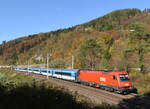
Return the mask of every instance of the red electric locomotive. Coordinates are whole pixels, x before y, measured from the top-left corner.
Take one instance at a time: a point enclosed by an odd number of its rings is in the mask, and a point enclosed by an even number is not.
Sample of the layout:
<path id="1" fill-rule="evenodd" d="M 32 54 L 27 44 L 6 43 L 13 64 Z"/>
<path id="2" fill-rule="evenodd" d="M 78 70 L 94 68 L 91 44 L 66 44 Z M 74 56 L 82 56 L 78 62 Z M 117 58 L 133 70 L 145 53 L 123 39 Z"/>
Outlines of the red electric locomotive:
<path id="1" fill-rule="evenodd" d="M 127 72 L 115 71 L 104 71 L 88 70 L 80 70 L 78 73 L 78 82 L 92 86 L 97 87 L 103 88 L 103 89 L 111 91 L 116 91 L 114 92 L 125 94 L 131 92 L 137 92 L 137 89 L 133 87 L 130 80 L 128 76 L 128 73 Z"/>

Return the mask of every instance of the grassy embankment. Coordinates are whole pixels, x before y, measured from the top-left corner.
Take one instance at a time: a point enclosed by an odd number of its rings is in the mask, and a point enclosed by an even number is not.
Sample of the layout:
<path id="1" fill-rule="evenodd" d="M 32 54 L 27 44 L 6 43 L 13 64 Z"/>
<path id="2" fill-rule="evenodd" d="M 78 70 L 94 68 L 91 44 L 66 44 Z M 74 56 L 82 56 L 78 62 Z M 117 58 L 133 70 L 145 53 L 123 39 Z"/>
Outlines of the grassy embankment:
<path id="1" fill-rule="evenodd" d="M 105 104 L 105 103 L 99 106 L 89 103 L 90 102 L 87 98 L 80 96 L 75 92 L 71 92 L 61 87 L 61 88 L 53 84 L 49 83 L 48 83 L 45 81 L 39 81 L 35 80 L 32 78 L 30 76 L 18 73 L 16 71 L 5 69 L 0 69 L 0 108 L 3 109 L 48 109 L 108 109 L 112 108 L 110 109 L 116 108 Z"/>
<path id="2" fill-rule="evenodd" d="M 146 73 L 135 72 L 131 72 L 130 75 L 132 81 L 134 86 L 138 89 L 138 93 L 139 95 L 150 96 L 150 72 Z"/>

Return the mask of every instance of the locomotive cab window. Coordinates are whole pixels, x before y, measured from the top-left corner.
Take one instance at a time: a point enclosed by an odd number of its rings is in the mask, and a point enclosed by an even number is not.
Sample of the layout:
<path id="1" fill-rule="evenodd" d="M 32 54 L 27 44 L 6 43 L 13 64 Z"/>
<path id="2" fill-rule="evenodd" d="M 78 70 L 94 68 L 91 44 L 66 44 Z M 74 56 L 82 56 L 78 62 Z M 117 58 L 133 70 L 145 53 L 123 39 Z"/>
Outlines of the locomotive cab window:
<path id="1" fill-rule="evenodd" d="M 119 76 L 121 81 L 129 81 L 129 79 L 128 74 L 120 74 Z"/>
<path id="2" fill-rule="evenodd" d="M 114 75 L 113 74 L 113 79 L 116 80 L 117 80 L 117 77 Z"/>

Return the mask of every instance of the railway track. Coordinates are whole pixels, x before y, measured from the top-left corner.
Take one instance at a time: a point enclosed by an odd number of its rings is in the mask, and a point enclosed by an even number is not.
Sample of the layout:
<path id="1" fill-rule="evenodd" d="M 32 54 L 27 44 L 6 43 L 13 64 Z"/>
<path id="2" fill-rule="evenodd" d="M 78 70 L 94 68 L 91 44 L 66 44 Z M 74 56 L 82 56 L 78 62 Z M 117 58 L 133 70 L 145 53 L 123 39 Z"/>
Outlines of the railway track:
<path id="1" fill-rule="evenodd" d="M 63 87 L 65 83 L 65 87 L 70 89 L 74 91 L 78 91 L 78 93 L 79 93 L 90 98 L 94 100 L 94 102 L 95 102 L 99 103 L 100 101 L 103 102 L 109 102 L 111 104 L 116 104 L 120 101 L 118 100 L 122 100 L 118 97 L 115 97 L 115 99 L 114 99 L 114 95 L 112 95 L 108 93 L 105 91 L 104 91 L 94 88 L 87 86 L 85 86 L 81 84 L 73 83 L 69 81 L 60 80 L 55 78 L 52 78 L 50 79 L 61 83 L 61 84 Z M 67 87 L 66 85 L 67 83 Z"/>
<path id="2" fill-rule="evenodd" d="M 76 83 L 69 81 L 64 80 L 51 77 L 48 78 L 50 79 L 46 79 L 46 76 L 30 73 L 30 75 L 34 77 L 37 80 L 45 81 L 49 81 L 50 82 L 58 85 L 68 89 L 71 91 L 77 91 L 78 93 L 79 94 L 84 96 L 90 99 L 91 99 L 91 101 L 97 104 L 102 104 L 100 103 L 105 102 L 112 105 L 117 105 L 121 108 L 126 109 L 141 109 L 141 107 L 144 107 L 144 109 L 149 109 L 150 105 L 150 98 L 148 97 L 139 96 L 139 95 L 131 93 L 132 94 L 124 95 L 118 94 L 113 92 L 109 92 L 98 88 L 95 88 L 91 87 Z"/>

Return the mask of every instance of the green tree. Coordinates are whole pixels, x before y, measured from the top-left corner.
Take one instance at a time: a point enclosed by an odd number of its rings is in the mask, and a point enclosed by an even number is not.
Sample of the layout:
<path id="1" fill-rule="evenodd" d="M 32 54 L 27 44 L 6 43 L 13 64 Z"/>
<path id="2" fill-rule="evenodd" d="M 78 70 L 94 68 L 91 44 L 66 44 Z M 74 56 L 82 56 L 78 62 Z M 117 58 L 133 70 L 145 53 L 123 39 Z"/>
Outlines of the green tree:
<path id="1" fill-rule="evenodd" d="M 101 46 L 97 43 L 95 39 L 91 38 L 88 39 L 82 42 L 78 49 L 78 55 L 80 62 L 82 68 L 95 68 L 96 64 L 99 63 L 101 48 Z"/>
<path id="2" fill-rule="evenodd" d="M 106 49 L 104 51 L 104 58 L 108 61 L 109 61 L 111 57 L 111 53 L 109 52 L 112 45 L 113 45 L 114 39 L 112 37 L 108 40 L 105 40 L 105 44 L 107 45 Z"/>
<path id="3" fill-rule="evenodd" d="M 110 36 L 106 35 L 105 38 L 104 42 L 105 46 L 103 49 L 103 56 L 104 60 L 103 65 L 105 68 L 108 68 L 110 59 L 111 59 L 112 54 L 111 53 L 111 48 L 114 42 L 114 38 L 111 37 L 111 34 Z"/>
<path id="4" fill-rule="evenodd" d="M 140 68 L 142 72 L 144 69 L 144 55 L 148 50 L 148 46 L 149 46 L 148 42 L 150 38 L 150 36 L 149 32 L 146 31 L 145 28 L 146 25 L 142 23 L 138 22 L 133 22 L 133 23 L 129 25 L 130 35 L 129 33 L 131 47 L 133 50 L 133 51 L 137 52 L 138 56 L 138 65 Z"/>

